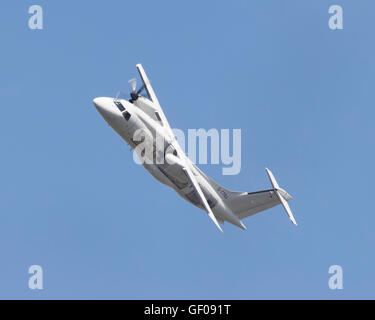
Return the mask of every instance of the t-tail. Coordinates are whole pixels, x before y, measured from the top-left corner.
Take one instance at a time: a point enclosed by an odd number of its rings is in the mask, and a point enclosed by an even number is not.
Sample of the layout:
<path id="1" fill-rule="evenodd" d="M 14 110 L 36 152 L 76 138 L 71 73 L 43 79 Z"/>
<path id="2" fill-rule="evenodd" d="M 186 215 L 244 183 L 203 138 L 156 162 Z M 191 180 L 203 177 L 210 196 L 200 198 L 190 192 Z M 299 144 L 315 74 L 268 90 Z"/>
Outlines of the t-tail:
<path id="1" fill-rule="evenodd" d="M 271 182 L 272 188 L 253 192 L 239 192 L 231 191 L 221 186 L 205 175 L 206 178 L 217 191 L 226 204 L 237 217 L 241 220 L 247 217 L 275 206 L 281 204 L 284 208 L 288 216 L 294 225 L 298 225 L 287 202 L 293 198 L 283 189 L 279 186 L 274 176 L 270 170 L 265 168 Z"/>
<path id="2" fill-rule="evenodd" d="M 286 192 L 286 191 L 279 187 L 279 186 L 274 176 L 271 171 L 267 168 L 266 167 L 266 171 L 269 177 L 271 183 L 280 201 L 286 212 L 293 224 L 297 226 L 297 223 L 287 202 L 289 200 L 293 198 Z"/>

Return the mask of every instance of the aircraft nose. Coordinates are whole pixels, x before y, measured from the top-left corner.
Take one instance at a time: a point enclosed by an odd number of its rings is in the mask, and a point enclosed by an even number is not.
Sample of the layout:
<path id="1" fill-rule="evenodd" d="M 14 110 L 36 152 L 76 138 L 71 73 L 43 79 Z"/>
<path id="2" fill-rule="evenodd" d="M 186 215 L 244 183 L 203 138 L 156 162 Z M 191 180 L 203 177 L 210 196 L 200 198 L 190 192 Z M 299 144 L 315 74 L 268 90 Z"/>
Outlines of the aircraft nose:
<path id="1" fill-rule="evenodd" d="M 107 122 L 111 122 L 119 116 L 117 112 L 118 112 L 118 109 L 114 106 L 113 102 L 113 98 L 105 97 L 98 97 L 94 99 L 93 98 L 93 103 L 99 113 Z"/>
<path id="2" fill-rule="evenodd" d="M 103 111 L 104 107 L 104 98 L 100 97 L 98 97 L 93 99 L 94 106 L 98 109 L 99 113 L 101 111 Z"/>
<path id="3" fill-rule="evenodd" d="M 93 100 L 94 105 L 99 113 L 106 119 L 111 117 L 114 111 L 111 105 L 111 101 L 109 98 L 103 97 L 98 97 L 94 99 Z"/>

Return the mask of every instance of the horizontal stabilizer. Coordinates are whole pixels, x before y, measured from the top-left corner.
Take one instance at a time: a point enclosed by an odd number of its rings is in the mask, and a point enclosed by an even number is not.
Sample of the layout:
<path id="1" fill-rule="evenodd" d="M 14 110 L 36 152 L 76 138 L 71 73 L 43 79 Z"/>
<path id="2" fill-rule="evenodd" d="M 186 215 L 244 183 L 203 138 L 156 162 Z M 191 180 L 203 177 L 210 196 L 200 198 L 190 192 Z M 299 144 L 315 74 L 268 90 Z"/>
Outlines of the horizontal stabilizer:
<path id="1" fill-rule="evenodd" d="M 294 225 L 298 225 L 297 224 L 290 208 L 287 202 L 288 200 L 292 199 L 290 195 L 284 190 L 280 188 L 276 180 L 271 171 L 267 168 L 266 167 L 266 171 L 268 175 L 272 185 L 279 199 L 290 219 Z"/>

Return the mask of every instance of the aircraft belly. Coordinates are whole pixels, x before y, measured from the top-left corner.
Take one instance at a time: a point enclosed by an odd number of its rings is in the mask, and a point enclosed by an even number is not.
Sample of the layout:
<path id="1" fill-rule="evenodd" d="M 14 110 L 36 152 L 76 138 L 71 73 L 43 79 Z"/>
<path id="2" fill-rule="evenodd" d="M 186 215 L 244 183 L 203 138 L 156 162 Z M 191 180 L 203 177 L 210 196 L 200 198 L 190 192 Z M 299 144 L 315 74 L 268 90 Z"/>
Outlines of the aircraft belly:
<path id="1" fill-rule="evenodd" d="M 160 164 L 156 163 L 156 154 L 154 151 L 153 159 L 153 163 L 151 164 L 144 163 L 143 165 L 148 172 L 158 181 L 172 188 L 182 197 L 187 201 L 199 208 L 205 210 L 202 204 L 199 196 L 195 189 L 192 185 L 182 166 L 178 163 L 170 164 L 164 158 L 164 163 Z M 111 123 L 111 125 L 116 132 L 123 138 L 133 150 L 142 141 L 135 141 L 133 138 L 136 131 L 141 128 L 146 138 L 154 140 L 153 134 L 145 124 L 134 112 L 128 121 L 123 118 L 117 118 L 116 121 Z M 210 207 L 213 208 L 217 205 L 217 200 L 205 186 L 204 183 L 199 183 L 200 186 L 205 196 Z M 164 146 L 164 154 L 170 145 L 166 142 Z"/>
<path id="2" fill-rule="evenodd" d="M 175 191 L 186 200 L 192 204 L 204 210 L 204 208 L 202 204 L 198 194 L 181 166 L 177 164 L 170 164 L 166 163 L 157 166 L 163 174 L 169 179 L 174 186 Z M 206 188 L 203 184 L 199 184 L 206 198 L 208 203 L 211 208 L 215 207 L 217 201 Z"/>

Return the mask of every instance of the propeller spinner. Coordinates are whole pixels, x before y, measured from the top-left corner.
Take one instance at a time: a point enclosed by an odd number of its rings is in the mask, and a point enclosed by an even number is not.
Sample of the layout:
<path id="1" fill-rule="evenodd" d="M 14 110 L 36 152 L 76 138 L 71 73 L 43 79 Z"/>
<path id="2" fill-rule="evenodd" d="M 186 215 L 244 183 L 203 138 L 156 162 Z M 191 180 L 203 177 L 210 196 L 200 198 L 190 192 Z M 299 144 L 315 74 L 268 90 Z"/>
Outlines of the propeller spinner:
<path id="1" fill-rule="evenodd" d="M 128 81 L 131 87 L 131 91 L 130 95 L 131 99 L 128 101 L 132 103 L 138 99 L 139 95 L 145 87 L 144 85 L 140 86 L 142 87 L 136 91 L 137 83 L 136 79 L 134 78 Z"/>

